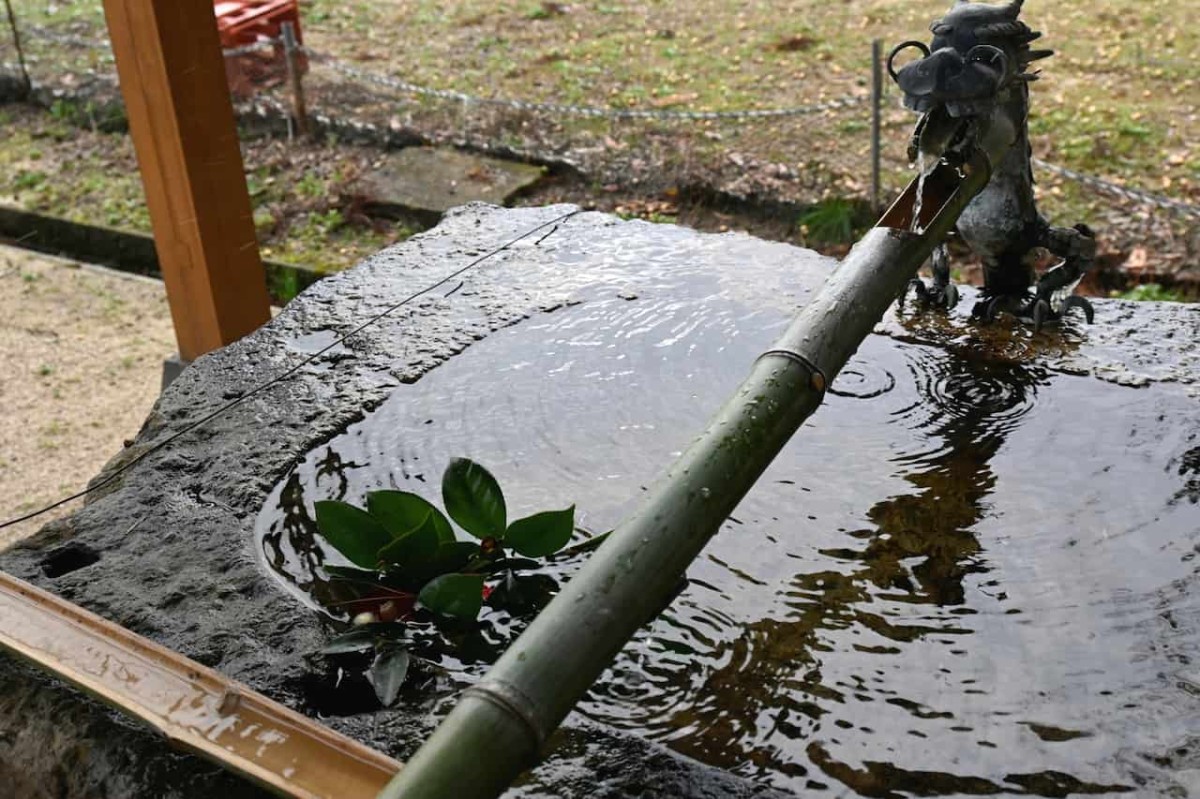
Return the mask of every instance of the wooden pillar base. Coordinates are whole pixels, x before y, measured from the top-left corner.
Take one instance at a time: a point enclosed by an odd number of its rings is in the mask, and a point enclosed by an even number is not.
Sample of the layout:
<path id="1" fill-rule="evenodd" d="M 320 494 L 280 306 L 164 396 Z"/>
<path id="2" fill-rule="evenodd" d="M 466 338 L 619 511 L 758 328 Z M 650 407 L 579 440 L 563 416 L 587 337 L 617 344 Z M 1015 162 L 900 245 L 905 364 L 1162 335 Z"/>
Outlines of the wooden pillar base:
<path id="1" fill-rule="evenodd" d="M 188 361 L 237 339 L 269 321 L 269 305 L 221 50 L 211 0 L 104 0 L 104 7 L 152 223 L 157 250 L 182 358 Z"/>

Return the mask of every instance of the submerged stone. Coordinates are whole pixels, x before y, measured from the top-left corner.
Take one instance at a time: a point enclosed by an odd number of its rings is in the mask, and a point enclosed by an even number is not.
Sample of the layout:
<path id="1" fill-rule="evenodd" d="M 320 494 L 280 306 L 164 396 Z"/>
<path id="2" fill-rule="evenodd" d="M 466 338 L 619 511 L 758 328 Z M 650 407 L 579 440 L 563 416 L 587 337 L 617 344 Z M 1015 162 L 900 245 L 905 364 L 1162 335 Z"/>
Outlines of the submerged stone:
<path id="1" fill-rule="evenodd" d="M 1161 793 L 1186 784 L 1189 758 L 1165 758 L 1188 740 L 1197 694 L 1182 673 L 1200 644 L 1196 599 L 1200 444 L 1195 347 L 1200 317 L 1194 306 L 1097 302 L 1097 323 L 1033 334 L 1001 323 L 982 329 L 964 319 L 970 297 L 952 317 L 892 314 L 831 386 L 830 396 L 694 565 L 689 588 L 626 649 L 553 741 L 547 758 L 512 794 L 530 796 L 743 796 L 849 788 L 865 795 L 1150 790 Z M 0 568 L 54 591 L 400 759 L 411 754 L 483 665 L 448 663 L 405 688 L 395 708 L 380 712 L 369 694 L 337 689 L 316 651 L 330 636 L 311 607 L 324 555 L 308 520 L 313 499 L 346 498 L 392 484 L 432 497 L 447 458 L 470 456 L 496 471 L 517 513 L 576 502 L 584 525 L 601 531 L 636 504 L 640 489 L 664 469 L 832 269 L 831 260 L 782 244 L 582 213 L 519 243 L 458 279 L 381 320 L 282 383 L 138 465 L 82 510 L 0 557 Z M 453 211 L 439 227 L 313 286 L 255 335 L 199 360 L 169 388 L 124 460 L 305 358 L 406 296 L 569 209 L 504 209 L 477 205 Z M 52 680 L 0 661 L 0 785 L 45 786 L 44 796 L 195 796 L 252 790 L 195 758 L 176 755 L 149 735 Z"/>

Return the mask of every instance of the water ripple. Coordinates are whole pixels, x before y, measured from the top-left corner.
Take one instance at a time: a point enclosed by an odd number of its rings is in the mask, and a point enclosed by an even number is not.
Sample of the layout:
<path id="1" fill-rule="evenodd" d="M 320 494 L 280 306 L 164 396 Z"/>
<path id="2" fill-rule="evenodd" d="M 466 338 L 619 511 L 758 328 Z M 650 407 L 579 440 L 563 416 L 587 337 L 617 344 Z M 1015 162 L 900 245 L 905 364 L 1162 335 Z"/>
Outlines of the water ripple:
<path id="1" fill-rule="evenodd" d="M 885 368 L 879 364 L 854 357 L 842 370 L 829 388 L 829 392 L 836 396 L 859 399 L 872 399 L 892 391 L 896 384 L 895 377 Z"/>
<path id="2" fill-rule="evenodd" d="M 878 337 L 868 339 L 830 392 L 855 401 L 829 401 L 784 451 L 688 573 L 692 582 L 667 610 L 640 631 L 577 709 L 587 717 L 655 739 L 685 754 L 795 792 L 833 784 L 869 796 L 1015 792 L 1049 796 L 1120 789 L 1142 776 L 1131 766 L 1185 738 L 1195 716 L 1186 712 L 1200 633 L 1196 565 L 1200 544 L 1195 495 L 1199 416 L 1190 402 L 1160 386 L 1139 391 L 1059 376 L 980 352 L 967 357 Z M 633 508 L 658 473 L 686 444 L 786 324 L 788 312 L 775 297 L 753 300 L 753 281 L 719 288 L 709 274 L 683 279 L 665 273 L 628 300 L 611 291 L 488 337 L 397 394 L 343 434 L 316 449 L 281 482 L 257 522 L 262 560 L 298 598 L 322 597 L 322 566 L 329 556 L 312 527 L 312 501 L 334 497 L 357 501 L 376 488 L 397 487 L 437 498 L 438 475 L 451 457 L 466 455 L 490 466 L 504 486 L 513 516 L 577 501 L 583 525 L 605 530 Z M 441 661 L 462 683 L 476 677 L 519 625 L 495 613 L 486 615 L 471 650 Z M 614 263 L 642 263 L 637 248 L 609 252 Z M 555 578 L 568 580 L 576 562 L 556 567 Z"/>

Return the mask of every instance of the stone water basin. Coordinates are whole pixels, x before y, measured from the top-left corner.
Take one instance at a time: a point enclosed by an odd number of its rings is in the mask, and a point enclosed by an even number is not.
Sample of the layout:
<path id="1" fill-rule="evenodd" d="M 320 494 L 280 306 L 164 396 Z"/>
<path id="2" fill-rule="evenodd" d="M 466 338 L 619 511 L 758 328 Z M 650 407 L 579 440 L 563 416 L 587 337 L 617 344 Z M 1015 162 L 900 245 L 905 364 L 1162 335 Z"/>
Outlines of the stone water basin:
<path id="1" fill-rule="evenodd" d="M 1200 324 L 1195 309 L 1100 302 L 1095 327 L 1073 324 L 1036 336 L 1003 323 L 983 330 L 964 320 L 970 297 L 950 320 L 899 313 L 886 320 L 835 382 L 825 404 L 784 451 L 689 571 L 687 589 L 627 647 L 577 710 L 580 717 L 663 744 L 678 753 L 784 791 L 888 796 L 1136 794 L 1187 796 L 1200 782 L 1200 412 L 1194 343 Z M 440 474 L 451 457 L 466 456 L 488 465 L 506 489 L 512 516 L 577 502 L 579 524 L 597 533 L 613 526 L 729 394 L 831 267 L 829 262 L 782 246 L 588 215 L 570 220 L 543 243 L 519 247 L 502 271 L 536 260 L 539 279 L 524 284 L 540 309 L 484 338 L 389 396 L 343 430 L 321 440 L 277 481 L 255 523 L 255 551 L 265 568 L 302 604 L 322 591 L 324 554 L 310 517 L 313 500 L 334 498 L 360 502 L 371 489 L 399 488 L 437 499 Z M 446 658 L 452 684 L 466 685 L 487 665 Z M 485 631 L 497 642 L 507 633 L 505 618 L 484 616 Z M 525 793 L 554 796 L 553 781 L 534 777 Z M 432 707 L 444 714 L 453 698 L 446 690 Z"/>

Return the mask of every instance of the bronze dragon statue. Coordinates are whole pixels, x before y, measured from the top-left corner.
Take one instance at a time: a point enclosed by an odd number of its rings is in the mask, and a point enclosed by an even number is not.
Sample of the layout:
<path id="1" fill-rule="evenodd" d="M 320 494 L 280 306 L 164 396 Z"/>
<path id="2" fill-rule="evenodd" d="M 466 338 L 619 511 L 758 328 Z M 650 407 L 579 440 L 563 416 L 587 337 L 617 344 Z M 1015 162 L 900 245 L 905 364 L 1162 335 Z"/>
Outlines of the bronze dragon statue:
<path id="1" fill-rule="evenodd" d="M 980 121 L 991 115 L 1006 115 L 1019 136 L 999 165 L 994 163 L 991 179 L 961 214 L 955 231 L 983 262 L 984 287 L 972 315 L 988 322 L 1004 311 L 1040 329 L 1043 324 L 1059 320 L 1072 308 L 1081 309 L 1090 324 L 1094 313 L 1089 301 L 1071 293 L 1095 259 L 1096 243 L 1093 232 L 1083 223 L 1070 228 L 1052 227 L 1038 212 L 1033 191 L 1032 156 L 1028 135 L 1029 85 L 1039 74 L 1028 66 L 1053 54 L 1053 50 L 1031 49 L 1030 43 L 1042 36 L 1019 19 L 1023 0 L 994 5 L 958 0 L 947 14 L 932 24 L 933 42 L 907 41 L 894 48 L 888 60 L 888 71 L 903 93 L 905 106 L 921 114 L 909 146 L 909 158 L 925 169 L 926 160 L 964 162 L 972 155 Z M 959 293 L 950 280 L 950 263 L 944 242 L 933 251 L 931 284 L 915 279 L 910 286 L 924 303 L 947 308 L 955 306 Z M 1042 247 L 1061 261 L 1038 277 L 1030 259 Z M 922 56 L 896 71 L 896 55 L 914 47 Z"/>

